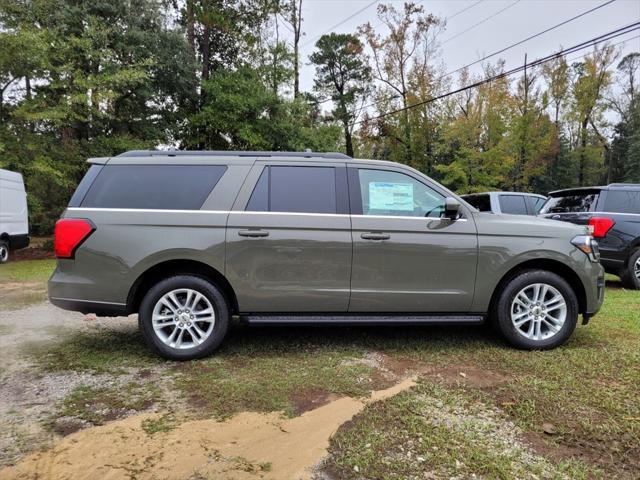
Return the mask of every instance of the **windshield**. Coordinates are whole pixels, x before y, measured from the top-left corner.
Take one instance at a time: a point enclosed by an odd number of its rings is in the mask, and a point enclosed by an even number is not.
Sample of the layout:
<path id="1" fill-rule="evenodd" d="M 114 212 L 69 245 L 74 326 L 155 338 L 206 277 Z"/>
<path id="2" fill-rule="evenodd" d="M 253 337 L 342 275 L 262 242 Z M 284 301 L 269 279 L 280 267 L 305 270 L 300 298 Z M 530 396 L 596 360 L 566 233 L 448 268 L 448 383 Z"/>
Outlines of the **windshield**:
<path id="1" fill-rule="evenodd" d="M 587 212 L 593 210 L 598 198 L 598 193 L 590 192 L 578 193 L 580 192 L 573 192 L 567 195 L 550 197 L 547 202 L 540 211 L 540 214 L 553 213 L 564 213 Z"/>

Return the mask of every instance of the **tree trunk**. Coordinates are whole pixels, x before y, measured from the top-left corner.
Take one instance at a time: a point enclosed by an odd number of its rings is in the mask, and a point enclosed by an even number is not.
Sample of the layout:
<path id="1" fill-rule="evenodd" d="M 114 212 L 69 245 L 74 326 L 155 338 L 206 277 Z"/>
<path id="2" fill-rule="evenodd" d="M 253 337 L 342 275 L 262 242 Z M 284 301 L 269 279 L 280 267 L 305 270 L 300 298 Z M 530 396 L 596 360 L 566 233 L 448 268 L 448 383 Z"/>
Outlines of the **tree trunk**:
<path id="1" fill-rule="evenodd" d="M 585 117 L 581 125 L 581 135 L 580 142 L 581 150 L 579 160 L 579 171 L 578 180 L 579 186 L 584 186 L 585 175 L 586 161 L 586 153 L 587 135 L 588 117 Z"/>
<path id="2" fill-rule="evenodd" d="M 301 35 L 301 24 L 302 20 L 301 16 L 302 0 L 298 0 L 298 4 L 296 6 L 296 0 L 292 0 L 291 8 L 292 12 L 291 22 L 294 30 L 294 98 L 298 98 L 299 94 L 299 42 Z"/>
<path id="3" fill-rule="evenodd" d="M 348 122 L 349 121 L 343 121 L 344 133 L 345 137 L 346 153 L 347 156 L 354 157 L 354 153 L 353 146 L 352 137 Z"/>
<path id="4" fill-rule="evenodd" d="M 202 48 L 202 80 L 208 80 L 210 72 L 210 27 L 205 24 L 203 32 L 201 50 Z"/>
<path id="5" fill-rule="evenodd" d="M 193 54 L 195 55 L 195 20 L 193 0 L 186 0 L 186 30 L 188 43 L 190 47 Z"/>

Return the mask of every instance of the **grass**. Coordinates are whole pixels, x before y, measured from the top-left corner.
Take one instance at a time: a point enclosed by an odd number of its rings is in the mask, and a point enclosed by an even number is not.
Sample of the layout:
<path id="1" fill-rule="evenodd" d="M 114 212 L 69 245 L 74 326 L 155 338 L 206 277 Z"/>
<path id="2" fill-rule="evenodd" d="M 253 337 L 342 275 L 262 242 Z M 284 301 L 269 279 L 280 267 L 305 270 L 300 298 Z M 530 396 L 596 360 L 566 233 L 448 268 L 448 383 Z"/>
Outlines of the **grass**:
<path id="1" fill-rule="evenodd" d="M 142 425 L 141 425 L 144 431 L 149 434 L 152 435 L 159 432 L 167 432 L 172 430 L 179 425 L 179 421 L 174 413 L 167 413 L 162 415 L 157 418 L 150 418 L 143 420 Z"/>
<path id="2" fill-rule="evenodd" d="M 101 425 L 108 421 L 117 419 L 135 412 L 144 410 L 150 407 L 159 395 L 159 390 L 151 384 L 140 384 L 132 382 L 121 386 L 106 388 L 98 388 L 86 385 L 80 385 L 64 398 L 59 408 L 50 419 L 50 428 L 60 431 L 69 428 L 69 425 L 80 424 Z M 62 417 L 66 418 L 64 424 L 56 424 L 56 420 Z"/>
<path id="3" fill-rule="evenodd" d="M 18 261 L 0 265 L 0 295 L 3 307 L 14 309 L 24 307 L 34 303 L 43 302 L 46 298 L 46 282 L 55 268 L 55 260 L 29 260 L 27 261 Z"/>
<path id="4" fill-rule="evenodd" d="M 0 266 L 0 284 L 12 282 L 46 282 L 55 268 L 56 261 L 51 259 L 45 260 L 33 260 L 10 262 Z"/>

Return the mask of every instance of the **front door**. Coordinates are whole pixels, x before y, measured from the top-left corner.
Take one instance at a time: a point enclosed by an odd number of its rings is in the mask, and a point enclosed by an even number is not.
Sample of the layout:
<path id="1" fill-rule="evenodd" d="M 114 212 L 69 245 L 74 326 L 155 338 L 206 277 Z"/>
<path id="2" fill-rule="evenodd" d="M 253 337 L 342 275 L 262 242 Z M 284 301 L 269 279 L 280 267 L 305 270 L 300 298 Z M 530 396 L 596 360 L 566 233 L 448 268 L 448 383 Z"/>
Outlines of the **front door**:
<path id="1" fill-rule="evenodd" d="M 348 211 L 348 196 L 345 164 L 324 162 L 318 163 L 305 161 L 295 165 L 273 162 L 258 163 L 251 171 L 228 219 L 226 238 L 226 275 L 236 294 L 240 310 L 244 313 L 289 312 L 311 313 L 318 312 L 346 312 L 348 307 L 352 255 L 351 226 Z"/>
<path id="2" fill-rule="evenodd" d="M 349 185 L 351 197 L 353 253 L 350 312 L 469 312 L 473 299 L 477 261 L 477 235 L 473 217 L 462 207 L 462 217 L 454 220 L 443 218 L 446 193 L 418 175 L 410 174 L 405 170 L 388 167 L 349 165 Z"/>

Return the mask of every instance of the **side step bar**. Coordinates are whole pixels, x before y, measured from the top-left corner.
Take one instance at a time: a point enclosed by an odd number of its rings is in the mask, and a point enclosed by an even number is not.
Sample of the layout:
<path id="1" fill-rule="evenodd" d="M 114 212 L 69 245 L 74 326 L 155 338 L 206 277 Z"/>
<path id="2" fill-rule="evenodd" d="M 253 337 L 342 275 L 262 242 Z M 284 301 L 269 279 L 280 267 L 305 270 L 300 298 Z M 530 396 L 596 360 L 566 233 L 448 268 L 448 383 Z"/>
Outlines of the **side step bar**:
<path id="1" fill-rule="evenodd" d="M 302 326 L 325 325 L 343 325 L 347 326 L 360 325 L 472 325 L 484 323 L 485 314 L 464 315 L 457 314 L 411 315 L 364 315 L 354 314 L 348 315 L 344 314 L 328 315 L 290 314 L 276 314 L 270 315 L 257 314 L 253 315 L 241 315 L 240 320 L 251 325 L 293 325 Z"/>

